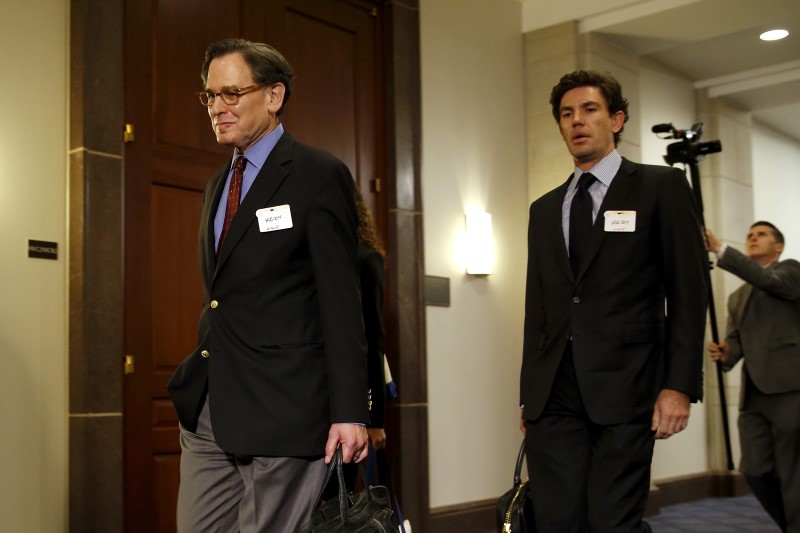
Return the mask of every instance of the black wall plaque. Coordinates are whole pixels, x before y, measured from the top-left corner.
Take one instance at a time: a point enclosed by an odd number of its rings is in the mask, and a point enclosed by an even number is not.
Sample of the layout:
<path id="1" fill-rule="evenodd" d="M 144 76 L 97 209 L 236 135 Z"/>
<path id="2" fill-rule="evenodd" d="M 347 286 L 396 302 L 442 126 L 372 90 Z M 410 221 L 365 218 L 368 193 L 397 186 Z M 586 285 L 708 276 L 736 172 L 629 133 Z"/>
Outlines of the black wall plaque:
<path id="1" fill-rule="evenodd" d="M 57 242 L 42 241 L 36 240 L 29 240 L 28 249 L 28 256 L 31 258 L 38 258 L 56 260 L 58 259 L 58 246 Z"/>

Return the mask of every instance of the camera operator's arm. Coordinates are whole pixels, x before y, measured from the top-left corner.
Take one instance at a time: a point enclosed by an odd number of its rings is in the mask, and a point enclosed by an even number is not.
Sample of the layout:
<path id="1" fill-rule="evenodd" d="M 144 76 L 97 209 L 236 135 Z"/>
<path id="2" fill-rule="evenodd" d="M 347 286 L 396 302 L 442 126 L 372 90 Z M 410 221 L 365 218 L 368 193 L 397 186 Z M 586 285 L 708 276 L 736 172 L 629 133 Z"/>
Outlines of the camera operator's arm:
<path id="1" fill-rule="evenodd" d="M 743 354 L 737 325 L 734 320 L 730 302 L 729 306 L 725 339 L 719 343 L 708 341 L 708 350 L 710 359 L 721 364 L 722 370 L 728 371 L 741 359 Z"/>
<path id="2" fill-rule="evenodd" d="M 705 240 L 706 250 L 715 254 L 720 255 L 722 251 L 723 246 L 722 244 L 713 233 L 711 229 L 705 228 L 704 232 L 705 234 Z"/>
<path id="3" fill-rule="evenodd" d="M 788 300 L 795 300 L 800 299 L 800 263 L 794 260 L 784 260 L 768 268 L 764 268 L 757 262 L 732 247 L 720 243 L 711 230 L 706 227 L 706 249 L 717 254 L 717 263 L 720 268 L 730 272 L 755 287 L 768 293 L 777 298 Z"/>

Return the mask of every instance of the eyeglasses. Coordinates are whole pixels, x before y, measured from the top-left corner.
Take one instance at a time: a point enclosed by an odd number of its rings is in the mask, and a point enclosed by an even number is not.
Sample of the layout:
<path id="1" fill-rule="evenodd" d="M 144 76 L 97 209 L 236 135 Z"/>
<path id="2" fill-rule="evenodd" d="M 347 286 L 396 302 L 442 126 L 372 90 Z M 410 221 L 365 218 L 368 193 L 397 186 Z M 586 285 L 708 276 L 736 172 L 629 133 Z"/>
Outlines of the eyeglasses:
<path id="1" fill-rule="evenodd" d="M 208 91 L 197 92 L 199 99 L 202 104 L 209 107 L 213 105 L 216 97 L 219 96 L 226 105 L 234 105 L 238 103 L 241 96 L 256 91 L 263 86 L 259 84 L 253 85 L 238 89 L 224 89 L 218 92 Z"/>

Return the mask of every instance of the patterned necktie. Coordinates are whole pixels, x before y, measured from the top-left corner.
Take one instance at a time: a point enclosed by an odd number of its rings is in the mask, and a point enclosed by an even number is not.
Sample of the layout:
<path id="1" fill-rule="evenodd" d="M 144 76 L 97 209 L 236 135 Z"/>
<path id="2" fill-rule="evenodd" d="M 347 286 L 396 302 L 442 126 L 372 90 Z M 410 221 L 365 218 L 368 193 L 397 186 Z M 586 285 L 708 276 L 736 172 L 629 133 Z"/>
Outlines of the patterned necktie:
<path id="1" fill-rule="evenodd" d="M 571 203 L 570 214 L 569 239 L 569 255 L 573 273 L 577 276 L 585 254 L 587 243 L 589 239 L 593 225 L 592 212 L 593 203 L 588 188 L 597 178 L 589 173 L 583 173 L 579 179 L 577 189 Z"/>
<path id="2" fill-rule="evenodd" d="M 230 227 L 231 222 L 235 215 L 238 209 L 240 201 L 242 184 L 244 171 L 247 160 L 244 156 L 240 156 L 235 160 L 233 173 L 230 184 L 227 198 L 225 216 L 217 247 L 217 256 L 219 256 L 223 241 Z"/>

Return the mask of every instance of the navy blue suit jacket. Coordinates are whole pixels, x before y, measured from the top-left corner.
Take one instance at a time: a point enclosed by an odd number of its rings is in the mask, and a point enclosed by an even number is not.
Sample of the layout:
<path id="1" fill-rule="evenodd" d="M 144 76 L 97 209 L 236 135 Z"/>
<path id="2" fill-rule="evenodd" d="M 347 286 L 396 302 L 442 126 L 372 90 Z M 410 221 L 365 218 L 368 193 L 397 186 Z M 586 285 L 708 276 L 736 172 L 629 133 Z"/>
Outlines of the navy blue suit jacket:
<path id="1" fill-rule="evenodd" d="M 229 164 L 210 181 L 205 192 L 199 235 L 204 302 L 200 319 L 197 349 L 182 362 L 167 385 L 182 425 L 193 432 L 207 390 L 214 436 L 221 449 L 233 454 L 283 456 L 322 456 L 330 425 L 335 422 L 368 423 L 366 345 L 359 292 L 357 221 L 352 177 L 344 164 L 328 153 L 297 142 L 285 132 L 267 159 L 236 213 L 217 259 L 215 255 L 213 220 L 229 169 Z M 261 208 L 289 205 L 292 228 L 261 232 L 255 213 Z"/>

